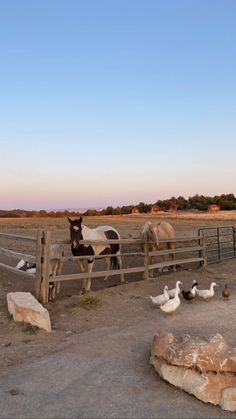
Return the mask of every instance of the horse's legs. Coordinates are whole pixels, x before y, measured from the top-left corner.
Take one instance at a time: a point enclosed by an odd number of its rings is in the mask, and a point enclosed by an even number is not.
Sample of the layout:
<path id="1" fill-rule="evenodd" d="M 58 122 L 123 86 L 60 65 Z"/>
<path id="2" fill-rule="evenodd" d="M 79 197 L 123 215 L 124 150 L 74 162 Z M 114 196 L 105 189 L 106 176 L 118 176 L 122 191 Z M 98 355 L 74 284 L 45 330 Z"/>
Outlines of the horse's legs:
<path id="1" fill-rule="evenodd" d="M 83 260 L 78 260 L 76 261 L 79 266 L 80 269 L 83 274 L 85 272 L 85 268 L 84 265 Z M 82 290 L 83 292 L 86 288 L 87 279 L 83 279 L 83 283 Z"/>
<path id="2" fill-rule="evenodd" d="M 117 258 L 118 265 L 118 269 L 121 269 L 122 271 L 122 258 L 119 252 L 118 252 L 113 256 Z M 108 258 L 104 258 L 105 260 L 106 266 L 107 264 L 107 269 L 110 270 L 112 269 L 111 264 L 111 259 L 109 256 Z M 120 278 L 121 276 L 121 283 L 125 282 L 124 275 L 121 271 Z M 104 281 L 108 279 L 110 275 L 107 275 L 104 279 Z"/>
<path id="3" fill-rule="evenodd" d="M 125 281 L 124 275 L 122 271 L 123 266 L 122 257 L 120 253 L 120 252 L 119 250 L 116 254 L 116 256 L 119 268 L 121 271 L 120 275 L 120 279 L 121 283 L 124 283 Z"/>
<path id="4" fill-rule="evenodd" d="M 55 283 L 51 282 L 49 284 L 49 290 L 48 297 L 49 301 L 52 301 L 55 297 L 55 293 L 53 291 L 55 288 Z"/>
<path id="5" fill-rule="evenodd" d="M 107 258 L 104 258 L 106 264 L 107 270 L 110 270 L 111 268 L 110 258 L 109 257 L 105 257 Z M 106 277 L 104 279 L 105 282 L 109 277 L 109 275 L 106 275 Z"/>
<path id="6" fill-rule="evenodd" d="M 154 275 L 154 269 L 151 269 L 149 272 L 149 276 L 152 278 Z M 150 256 L 149 259 L 149 265 L 152 265 L 153 263 L 153 258 L 154 260 L 153 256 Z"/>
<path id="7" fill-rule="evenodd" d="M 153 278 L 153 275 L 154 269 L 150 269 L 149 271 L 148 269 L 148 274 L 149 278 Z M 149 258 L 148 265 L 152 265 L 153 263 L 153 256 L 149 256 Z M 143 274 L 143 279 L 146 279 L 145 275 L 145 271 Z"/>
<path id="8" fill-rule="evenodd" d="M 85 291 L 88 292 L 90 291 L 91 285 L 91 277 L 88 277 L 86 280 Z M 88 273 L 91 273 L 93 269 L 94 261 L 93 259 L 92 261 L 88 261 Z"/>
<path id="9" fill-rule="evenodd" d="M 164 255 L 160 255 L 160 260 L 162 264 L 164 261 Z M 159 269 L 160 272 L 163 272 L 163 267 L 162 265 Z"/>
<path id="10" fill-rule="evenodd" d="M 58 261 L 57 264 L 57 268 L 56 275 L 61 275 L 62 268 L 62 264 L 64 264 L 60 261 Z M 60 291 L 60 282 L 56 282 L 56 293 L 59 293 Z"/>
<path id="11" fill-rule="evenodd" d="M 56 295 L 56 287 L 55 289 L 56 283 L 54 282 L 52 282 L 50 287 L 49 290 L 49 298 L 50 300 L 55 299 Z M 57 274 L 57 261 L 53 260 L 51 260 L 50 275 L 51 276 L 56 276 Z"/>

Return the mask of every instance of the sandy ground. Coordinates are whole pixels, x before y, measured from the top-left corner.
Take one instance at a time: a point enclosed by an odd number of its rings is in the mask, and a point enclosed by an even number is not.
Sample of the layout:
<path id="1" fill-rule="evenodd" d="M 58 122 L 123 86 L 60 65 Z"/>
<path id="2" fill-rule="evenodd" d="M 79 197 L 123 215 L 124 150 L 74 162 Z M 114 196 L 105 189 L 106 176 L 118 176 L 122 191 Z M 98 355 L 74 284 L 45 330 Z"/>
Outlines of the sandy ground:
<path id="1" fill-rule="evenodd" d="M 162 381 L 149 364 L 149 359 L 152 337 L 156 330 L 165 330 L 180 334 L 187 333 L 193 336 L 207 337 L 218 332 L 222 334 L 226 340 L 236 346 L 235 328 L 236 278 L 236 259 L 202 268 L 189 267 L 193 270 L 179 269 L 177 273 L 157 274 L 156 278 L 142 282 L 140 275 L 127 277 L 128 283 L 120 286 L 118 277 L 112 278 L 106 283 L 101 280 L 94 281 L 92 287 L 100 303 L 96 309 L 88 311 L 78 306 L 79 282 L 69 282 L 62 285 L 62 292 L 56 301 L 48 304 L 53 330 L 50 335 L 42 330 L 30 335 L 25 325 L 15 324 L 8 314 L 6 304 L 6 294 L 10 291 L 33 291 L 33 283 L 0 270 L 0 339 L 1 359 L 0 392 L 1 418 L 32 417 L 36 418 L 93 417 L 137 417 L 196 418 L 235 417 L 235 415 L 203 403 Z M 170 287 L 174 287 L 176 281 L 181 280 L 185 289 L 191 287 L 193 279 L 198 280 L 201 289 L 207 287 L 214 279 L 219 285 L 213 299 L 208 303 L 197 300 L 190 304 L 183 301 L 174 316 L 169 316 L 150 304 L 149 296 L 159 294 L 166 283 Z M 44 227 L 51 228 L 55 237 L 68 237 L 68 228 L 66 220 L 30 220 L 20 220 L 0 221 L 0 231 L 34 235 L 38 228 Z M 144 219 L 140 218 L 111 219 L 105 223 L 114 226 L 121 232 L 122 237 L 137 236 Z M 219 224 L 214 221 L 172 219 L 178 235 L 191 235 L 200 225 Z M 231 299 L 227 302 L 222 300 L 221 292 L 226 281 L 231 291 Z M 15 242 L 12 248 L 30 252 L 30 246 Z M 104 224 L 104 220 L 90 219 L 85 222 L 90 226 Z M 77 267 L 68 262 L 64 268 L 64 272 L 76 272 Z M 0 246 L 10 247 L 10 242 L 1 240 Z M 231 220 L 226 220 L 226 224 L 233 224 Z"/>

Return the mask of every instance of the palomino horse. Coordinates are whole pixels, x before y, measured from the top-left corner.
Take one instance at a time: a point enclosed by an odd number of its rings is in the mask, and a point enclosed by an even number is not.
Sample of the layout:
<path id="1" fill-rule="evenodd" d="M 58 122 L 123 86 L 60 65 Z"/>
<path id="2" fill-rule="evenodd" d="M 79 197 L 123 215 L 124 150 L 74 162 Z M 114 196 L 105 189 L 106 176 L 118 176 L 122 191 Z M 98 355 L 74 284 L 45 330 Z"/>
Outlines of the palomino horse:
<path id="1" fill-rule="evenodd" d="M 169 243 L 168 241 L 160 244 L 160 240 L 165 239 L 175 238 L 175 231 L 171 224 L 164 222 L 157 222 L 159 223 L 151 222 L 147 222 L 143 227 L 141 233 L 141 238 L 148 241 L 149 251 L 162 250 L 166 247 L 168 249 L 175 249 L 175 243 L 170 241 Z M 150 256 L 149 261 L 150 264 L 153 264 L 153 256 Z M 161 261 L 164 262 L 164 256 L 160 254 Z M 171 254 L 173 261 L 175 260 L 175 255 L 174 253 Z M 150 277 L 153 277 L 153 270 L 150 270 Z M 176 271 L 176 265 L 173 265 L 173 270 Z"/>
<path id="2" fill-rule="evenodd" d="M 68 217 L 70 224 L 70 229 L 71 249 L 73 256 L 91 256 L 91 259 L 86 259 L 88 273 L 92 272 L 94 261 L 91 255 L 105 255 L 112 254 L 113 256 L 104 258 L 108 269 L 122 269 L 122 260 L 120 254 L 120 244 L 109 244 L 109 240 L 120 239 L 120 236 L 118 232 L 115 228 L 108 226 L 102 226 L 92 229 L 82 224 L 82 217 L 76 220 L 72 220 Z M 91 285 L 91 278 L 83 280 L 83 290 L 90 291 Z M 89 241 L 107 241 L 107 244 L 81 244 L 80 240 Z M 85 270 L 84 263 L 83 259 L 77 261 L 83 273 Z M 124 277 L 121 271 L 121 282 L 124 282 Z M 109 276 L 105 276 L 104 280 L 108 279 Z"/>

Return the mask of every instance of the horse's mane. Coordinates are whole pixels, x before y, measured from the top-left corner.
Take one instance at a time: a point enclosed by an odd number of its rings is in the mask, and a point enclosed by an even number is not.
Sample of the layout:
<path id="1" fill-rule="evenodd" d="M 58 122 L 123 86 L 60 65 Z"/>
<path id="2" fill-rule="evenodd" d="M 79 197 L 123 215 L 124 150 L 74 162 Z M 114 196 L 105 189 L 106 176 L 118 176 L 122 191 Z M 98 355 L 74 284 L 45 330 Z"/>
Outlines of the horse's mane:
<path id="1" fill-rule="evenodd" d="M 141 235 L 143 239 L 149 241 L 150 237 L 150 233 L 152 230 L 152 223 L 150 221 L 145 223 L 141 232 Z"/>

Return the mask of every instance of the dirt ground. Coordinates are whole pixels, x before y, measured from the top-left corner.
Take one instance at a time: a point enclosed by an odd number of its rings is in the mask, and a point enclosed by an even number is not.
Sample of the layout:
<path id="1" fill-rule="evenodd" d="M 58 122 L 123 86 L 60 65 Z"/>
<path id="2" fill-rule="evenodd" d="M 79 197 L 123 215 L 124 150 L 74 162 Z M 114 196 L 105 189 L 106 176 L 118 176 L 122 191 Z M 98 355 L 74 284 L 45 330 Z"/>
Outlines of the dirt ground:
<path id="1" fill-rule="evenodd" d="M 29 363 L 52 356 L 84 351 L 95 358 L 94 343 L 98 352 L 103 351 L 102 344 L 105 335 L 110 333 L 110 339 L 106 341 L 106 356 L 111 360 L 114 353 L 120 350 L 124 357 L 132 355 L 143 365 L 135 366 L 141 368 L 144 380 L 151 375 L 158 383 L 158 389 L 169 395 L 176 395 L 176 390 L 159 379 L 149 365 L 148 360 L 153 334 L 160 329 L 180 334 L 186 333 L 204 338 L 219 332 L 228 341 L 236 346 L 235 324 L 236 318 L 236 258 L 203 268 L 193 266 L 179 267 L 177 272 L 156 273 L 155 278 L 144 282 L 139 274 L 126 276 L 127 284 L 120 285 L 118 276 L 105 281 L 95 279 L 92 283 L 92 293 L 98 297 L 99 305 L 93 310 L 86 310 L 78 305 L 81 286 L 80 281 L 69 281 L 63 284 L 61 293 L 55 301 L 48 303 L 46 307 L 49 311 L 53 330 L 51 334 L 40 330 L 33 331 L 21 324 L 16 324 L 9 316 L 6 303 L 6 293 L 14 291 L 34 291 L 34 285 L 31 281 L 0 270 L 0 343 L 1 355 L 0 359 L 1 379 L 7 379 L 17 369 Z M 207 303 L 197 300 L 190 304 L 182 300 L 179 308 L 173 316 L 169 316 L 150 304 L 149 296 L 160 294 L 167 283 L 170 288 L 174 287 L 177 280 L 181 280 L 183 284 L 182 288 L 189 289 L 194 279 L 199 283 L 199 288 L 206 288 L 214 280 L 219 286 L 213 299 Z M 24 235 L 35 235 L 39 227 L 52 229 L 54 238 L 69 238 L 68 222 L 64 219 L 13 219 L 11 220 L 0 220 L 0 232 L 18 233 Z M 89 218 L 84 221 L 90 228 L 102 224 L 108 224 L 117 228 L 123 238 L 138 237 L 141 226 L 146 220 L 142 217 L 107 217 L 105 218 Z M 217 225 L 235 225 L 236 220 L 212 220 L 176 218 L 168 219 L 174 226 L 178 236 L 191 236 L 200 226 Z M 234 417 L 230 414 L 212 406 L 207 408 L 204 415 L 204 403 L 198 402 L 200 407 L 195 409 L 191 415 L 188 410 L 182 417 Z M 34 250 L 27 242 L 12 241 L 0 238 L 0 246 L 33 254 Z M 156 417 L 179 417 L 176 412 L 161 411 L 161 400 Z M 231 292 L 230 301 L 223 301 L 221 293 L 226 282 Z M 77 266 L 69 262 L 63 267 L 63 272 L 78 272 Z M 194 399 L 180 391 L 184 403 L 197 406 Z M 99 417 L 123 417 L 109 410 L 100 412 Z M 81 417 L 98 417 L 95 413 L 85 409 Z M 116 340 L 114 349 L 114 337 L 118 332 L 125 337 L 126 347 L 122 339 Z M 1 258 L 1 261 L 14 265 L 17 261 Z M 46 417 L 66 417 L 58 414 L 45 416 Z M 124 264 L 135 265 L 138 261 L 129 261 Z M 127 417 L 142 417 L 134 412 L 134 416 L 130 413 Z M 154 417 L 151 412 L 145 417 Z M 7 417 L 7 411 L 0 417 Z M 72 414 L 67 417 L 76 417 Z M 22 417 L 28 417 L 25 413 Z"/>

